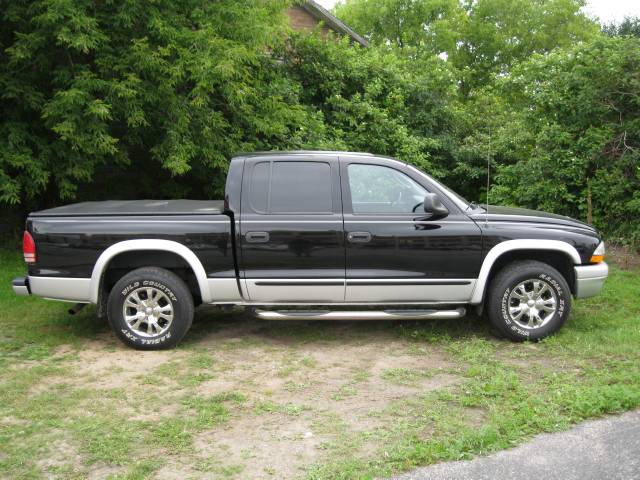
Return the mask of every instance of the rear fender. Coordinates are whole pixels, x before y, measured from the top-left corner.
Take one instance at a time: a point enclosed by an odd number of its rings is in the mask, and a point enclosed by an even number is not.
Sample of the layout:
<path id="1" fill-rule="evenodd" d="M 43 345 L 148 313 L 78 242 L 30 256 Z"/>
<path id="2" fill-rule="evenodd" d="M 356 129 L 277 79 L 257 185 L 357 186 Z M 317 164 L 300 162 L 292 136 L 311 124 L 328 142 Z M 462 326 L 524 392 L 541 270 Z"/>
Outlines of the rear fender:
<path id="1" fill-rule="evenodd" d="M 90 299 L 91 303 L 97 304 L 102 280 L 110 261 L 116 256 L 124 252 L 157 250 L 170 252 L 179 255 L 191 268 L 197 281 L 203 303 L 209 303 L 213 301 L 209 287 L 205 270 L 202 264 L 193 251 L 184 245 L 174 241 L 157 239 L 138 239 L 119 242 L 106 249 L 99 257 L 94 266 L 91 277 L 90 288 Z"/>

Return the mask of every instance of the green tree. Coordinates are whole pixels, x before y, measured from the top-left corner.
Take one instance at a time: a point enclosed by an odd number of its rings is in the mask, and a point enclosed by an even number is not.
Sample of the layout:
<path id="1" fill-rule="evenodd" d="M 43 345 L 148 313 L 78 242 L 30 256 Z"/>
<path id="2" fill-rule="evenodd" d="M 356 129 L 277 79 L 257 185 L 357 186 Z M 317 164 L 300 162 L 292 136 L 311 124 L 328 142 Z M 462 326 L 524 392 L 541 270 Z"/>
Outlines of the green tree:
<path id="1" fill-rule="evenodd" d="M 424 168 L 436 176 L 443 177 L 453 144 L 451 130 L 457 121 L 455 76 L 446 62 L 435 57 L 418 64 L 380 48 L 362 48 L 350 46 L 347 40 L 326 42 L 314 35 L 294 35 L 282 53 L 288 77 L 300 85 L 300 100 L 305 107 L 321 112 L 326 130 L 326 143 L 334 147 L 394 156 Z"/>
<path id="2" fill-rule="evenodd" d="M 357 31 L 365 35 L 375 44 L 397 47 L 413 54 L 438 54 L 453 51 L 460 36 L 460 30 L 467 20 L 466 15 L 459 0 L 348 0 L 335 6 L 336 16 L 343 19 Z"/>
<path id="3" fill-rule="evenodd" d="M 453 161 L 449 171 L 448 180 L 451 186 L 468 199 L 482 203 L 486 202 L 487 167 L 494 173 L 499 166 L 512 164 L 529 155 L 529 132 L 523 121 L 520 110 L 512 108 L 509 99 L 504 96 L 503 92 L 493 86 L 489 86 L 472 92 L 461 106 L 456 131 L 456 142 L 453 150 Z"/>
<path id="4" fill-rule="evenodd" d="M 503 93 L 518 108 L 520 121 L 527 134 L 522 137 L 524 151 L 517 162 L 500 166 L 496 187 L 492 194 L 497 201 L 558 212 L 591 221 L 606 232 L 638 242 L 640 238 L 640 223 L 636 220 L 640 214 L 640 40 L 630 37 L 602 38 L 572 48 L 534 57 L 514 70 L 511 77 L 505 80 Z"/>
<path id="5" fill-rule="evenodd" d="M 489 83 L 494 75 L 506 75 L 512 66 L 536 53 L 547 53 L 558 47 L 563 48 L 594 38 L 598 33 L 599 29 L 597 24 L 582 13 L 581 8 L 585 5 L 585 0 L 466 0 L 464 5 L 469 17 L 459 48 L 451 55 L 452 62 L 462 73 L 463 91 L 467 92 L 471 89 Z"/>
<path id="6" fill-rule="evenodd" d="M 526 59 L 534 53 L 546 53 L 558 47 L 568 47 L 578 42 L 591 39 L 598 34 L 599 29 L 596 23 L 581 12 L 585 0 L 465 0 L 462 4 L 457 0 L 346 0 L 335 7 L 337 14 L 377 44 L 398 47 L 410 54 L 416 51 L 431 54 L 445 54 L 460 73 L 462 91 L 467 94 L 474 88 L 491 83 L 493 75 L 505 75 L 514 64 Z"/>
<path id="7" fill-rule="evenodd" d="M 276 60 L 268 52 L 286 36 L 285 1 L 257 1 L 159 0 L 152 2 L 133 0 L 96 2 L 87 0 L 40 0 L 28 2 L 2 1 L 2 30 L 0 34 L 0 202 L 12 204 L 38 199 L 41 204 L 74 197 L 80 188 L 83 198 L 94 196 L 176 196 L 188 193 L 202 197 L 220 192 L 229 156 L 236 151 L 312 144 L 316 135 L 322 135 L 322 122 L 297 102 L 298 90 L 282 75 Z"/>
<path id="8" fill-rule="evenodd" d="M 602 29 L 605 34 L 609 36 L 631 36 L 640 37 L 640 17 L 625 17 L 622 22 L 618 23 L 612 23 L 605 25 Z"/>

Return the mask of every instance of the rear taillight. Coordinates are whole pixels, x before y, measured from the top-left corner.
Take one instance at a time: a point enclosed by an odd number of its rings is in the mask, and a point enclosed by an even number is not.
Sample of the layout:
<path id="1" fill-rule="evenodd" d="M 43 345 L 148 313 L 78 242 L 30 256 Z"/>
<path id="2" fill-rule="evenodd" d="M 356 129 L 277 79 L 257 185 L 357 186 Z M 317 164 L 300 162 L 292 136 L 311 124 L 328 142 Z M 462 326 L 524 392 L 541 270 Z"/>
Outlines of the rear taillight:
<path id="1" fill-rule="evenodd" d="M 24 261 L 27 263 L 36 263 L 36 247 L 33 238 L 29 232 L 25 231 L 23 235 L 23 247 Z"/>

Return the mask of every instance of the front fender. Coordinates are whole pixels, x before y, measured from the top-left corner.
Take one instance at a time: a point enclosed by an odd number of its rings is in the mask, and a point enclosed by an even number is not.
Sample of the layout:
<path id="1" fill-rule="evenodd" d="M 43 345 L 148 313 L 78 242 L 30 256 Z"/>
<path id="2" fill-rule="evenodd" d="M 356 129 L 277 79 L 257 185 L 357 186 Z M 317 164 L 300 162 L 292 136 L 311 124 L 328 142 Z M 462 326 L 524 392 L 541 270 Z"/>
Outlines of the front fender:
<path id="1" fill-rule="evenodd" d="M 517 250 L 533 250 L 556 251 L 560 252 L 568 256 L 572 261 L 574 265 L 578 265 L 582 262 L 579 253 L 573 246 L 568 243 L 558 240 L 524 239 L 518 239 L 514 240 L 507 240 L 496 245 L 487 253 L 480 270 L 470 301 L 471 304 L 481 304 L 483 299 L 490 273 L 496 261 L 505 253 Z"/>

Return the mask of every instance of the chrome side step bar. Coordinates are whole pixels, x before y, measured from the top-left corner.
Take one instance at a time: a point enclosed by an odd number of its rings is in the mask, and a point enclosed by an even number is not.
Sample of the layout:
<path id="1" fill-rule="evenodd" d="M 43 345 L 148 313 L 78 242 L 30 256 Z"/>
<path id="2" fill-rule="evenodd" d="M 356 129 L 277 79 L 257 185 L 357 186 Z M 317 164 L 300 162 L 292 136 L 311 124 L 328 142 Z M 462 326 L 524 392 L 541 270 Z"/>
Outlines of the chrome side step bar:
<path id="1" fill-rule="evenodd" d="M 255 309 L 255 315 L 259 318 L 269 320 L 416 320 L 439 319 L 454 319 L 463 317 L 466 312 L 465 308 L 460 307 L 452 310 L 428 310 L 408 309 L 404 310 L 364 311 L 355 311 L 341 310 L 337 311 L 323 310 L 308 311 L 302 310 L 269 310 Z"/>

